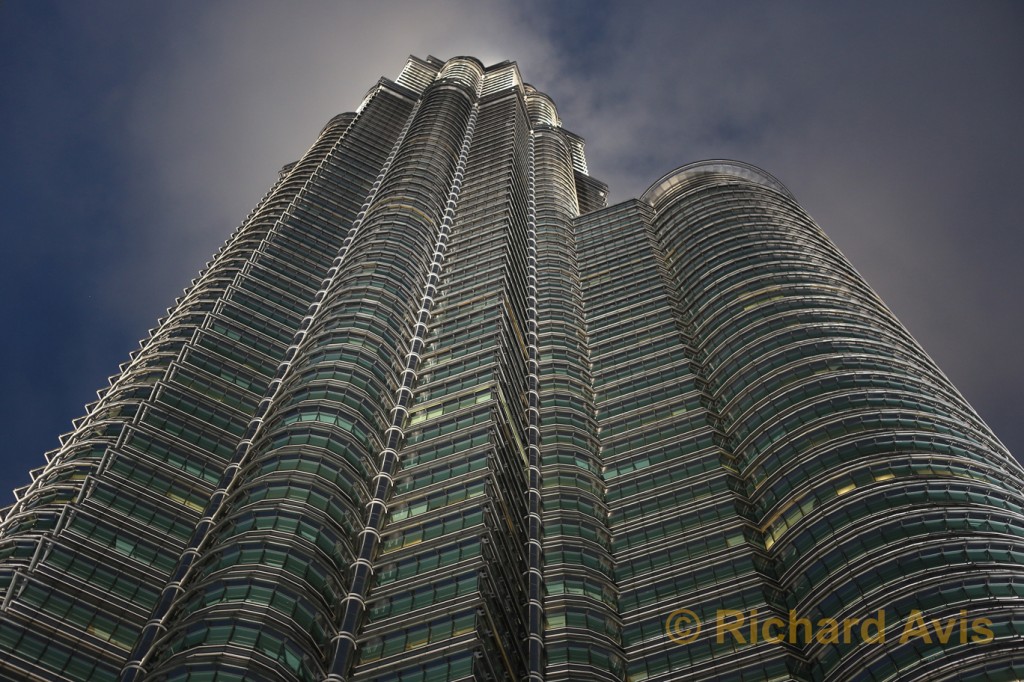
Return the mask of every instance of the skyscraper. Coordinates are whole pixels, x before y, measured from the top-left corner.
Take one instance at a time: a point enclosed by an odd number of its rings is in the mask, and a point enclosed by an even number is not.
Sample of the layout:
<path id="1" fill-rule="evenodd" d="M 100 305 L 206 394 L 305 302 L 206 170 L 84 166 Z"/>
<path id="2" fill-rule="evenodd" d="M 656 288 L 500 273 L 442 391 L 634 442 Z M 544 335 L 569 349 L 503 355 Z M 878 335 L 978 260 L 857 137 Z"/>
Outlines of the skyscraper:
<path id="1" fill-rule="evenodd" d="M 673 680 L 1018 679 L 1024 672 L 1024 471 L 778 180 L 743 162 L 711 161 L 683 166 L 657 181 L 641 198 L 605 208 L 606 186 L 589 176 L 582 139 L 563 129 L 553 100 L 523 82 L 516 64 L 411 58 L 395 81 L 380 79 L 354 113 L 338 114 L 265 196 L 19 495 L 0 529 L 0 672 L 16 680 Z"/>

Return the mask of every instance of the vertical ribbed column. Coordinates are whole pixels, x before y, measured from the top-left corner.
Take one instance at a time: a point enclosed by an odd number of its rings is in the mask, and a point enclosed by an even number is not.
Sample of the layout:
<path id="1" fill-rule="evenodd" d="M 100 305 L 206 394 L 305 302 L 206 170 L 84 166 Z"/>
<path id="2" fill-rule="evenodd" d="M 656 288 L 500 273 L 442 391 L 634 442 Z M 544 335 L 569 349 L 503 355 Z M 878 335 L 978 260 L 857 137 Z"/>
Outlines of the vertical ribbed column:
<path id="1" fill-rule="evenodd" d="M 555 126 L 558 117 L 549 98 L 538 93 L 530 93 L 527 100 L 534 126 L 533 138 L 537 248 L 537 310 L 543 515 L 545 648 L 546 652 L 545 680 L 620 679 L 623 661 L 617 650 L 615 615 L 617 595 L 614 583 L 602 483 L 597 426 L 595 419 L 591 376 L 573 222 L 578 213 L 572 151 L 564 133 Z"/>
<path id="2" fill-rule="evenodd" d="M 345 680 L 354 661 L 355 645 L 363 619 L 373 571 L 404 432 L 432 305 L 440 277 L 477 113 L 476 99 L 483 68 L 468 60 L 452 60 L 439 72 L 437 81 L 424 92 L 421 107 L 391 172 L 387 177 L 366 223 L 378 228 L 382 237 L 396 225 L 403 227 L 404 238 L 378 242 L 373 246 L 399 252 L 397 275 L 414 273 L 423 284 L 404 358 L 396 351 L 391 366 L 400 369 L 400 379 L 392 385 L 395 399 L 382 439 L 377 472 L 371 483 L 366 519 L 358 535 L 356 556 L 352 564 L 349 591 L 342 602 L 340 623 L 333 639 L 333 652 L 327 680 Z M 406 305 L 417 298 L 405 297 Z"/>
<path id="3" fill-rule="evenodd" d="M 527 530 L 528 602 L 527 607 L 529 680 L 539 682 L 544 680 L 545 657 L 544 652 L 544 628 L 543 537 L 540 421 L 538 307 L 536 188 L 534 142 L 531 134 L 529 150 L 529 160 L 527 266 L 527 349 L 528 353 L 527 402 Z"/>

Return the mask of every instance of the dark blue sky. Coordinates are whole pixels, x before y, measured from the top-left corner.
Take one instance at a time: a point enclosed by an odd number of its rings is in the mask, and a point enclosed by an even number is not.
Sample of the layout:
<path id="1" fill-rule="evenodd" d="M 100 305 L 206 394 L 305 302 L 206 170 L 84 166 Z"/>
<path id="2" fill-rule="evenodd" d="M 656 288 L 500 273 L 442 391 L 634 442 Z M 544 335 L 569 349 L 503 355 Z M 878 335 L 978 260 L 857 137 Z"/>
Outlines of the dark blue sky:
<path id="1" fill-rule="evenodd" d="M 476 3 L 453 1 L 410 5 L 312 2 L 55 3 L 10 0 L 0 3 L 0 185 L 4 250 L 0 398 L 6 425 L 0 479 L 1 506 L 69 425 L 271 183 L 279 166 L 300 156 L 330 115 L 354 108 L 379 75 L 396 76 L 407 54 L 474 54 L 489 62 L 515 58 L 527 79 L 556 99 L 564 125 L 587 138 L 591 173 L 611 184 L 613 201 L 638 195 L 663 173 L 687 162 L 710 157 L 737 158 L 762 166 L 785 182 L 1010 448 L 1024 453 L 1024 363 L 1016 341 L 1024 336 L 1022 245 L 1024 121 L 1024 5 L 1009 2 L 797 3 Z"/>

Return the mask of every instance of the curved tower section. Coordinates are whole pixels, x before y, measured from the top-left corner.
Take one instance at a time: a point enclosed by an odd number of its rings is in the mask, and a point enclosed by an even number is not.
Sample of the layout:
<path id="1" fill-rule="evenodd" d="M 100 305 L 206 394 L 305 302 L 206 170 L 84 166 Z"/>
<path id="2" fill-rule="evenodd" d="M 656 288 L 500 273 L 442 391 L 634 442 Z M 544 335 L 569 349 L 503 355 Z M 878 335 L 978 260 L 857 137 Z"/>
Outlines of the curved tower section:
<path id="1" fill-rule="evenodd" d="M 391 362 L 396 372 L 389 384 L 395 403 L 384 423 L 385 431 L 363 529 L 359 533 L 359 546 L 348 593 L 342 604 L 339 626 L 335 635 L 328 680 L 346 680 L 355 658 L 357 638 L 365 616 L 365 612 L 401 452 L 405 439 L 405 428 L 435 296 L 438 288 L 468 153 L 478 113 L 477 100 L 483 67 L 469 59 L 452 59 L 442 67 L 436 81 L 423 92 L 420 109 L 393 168 L 386 177 L 379 196 L 370 209 L 373 222 L 383 228 L 377 243 L 367 245 L 361 268 L 365 272 L 368 264 L 377 261 L 396 278 L 409 278 L 411 292 L 389 292 L 395 303 L 406 308 L 386 312 L 390 319 L 405 322 L 397 352 Z"/>
<path id="2" fill-rule="evenodd" d="M 783 607 L 810 621 L 885 616 L 882 641 L 832 642 L 798 636 L 789 659 L 790 674 L 809 680 L 879 679 L 980 680 L 1020 659 L 1022 646 L 1018 591 L 1024 575 L 1017 557 L 1024 548 L 1024 473 L 972 409 L 787 190 L 766 172 L 738 162 L 711 161 L 682 167 L 656 183 L 643 197 L 655 208 L 654 233 L 672 276 L 724 442 L 723 465 L 736 472 L 755 532 L 744 539 L 765 560 L 768 592 L 777 586 Z M 955 623 L 956 636 L 904 637 L 907 622 L 917 614 L 926 622 Z M 975 619 L 988 619 L 992 637 L 970 630 Z"/>
<path id="3" fill-rule="evenodd" d="M 527 360 L 524 342 L 526 328 L 528 124 L 516 65 L 503 63 L 481 72 L 472 135 L 467 138 L 453 187 L 453 213 L 436 287 L 429 292 L 431 312 L 395 474 L 366 606 L 364 625 L 357 635 L 354 664 L 347 672 L 350 680 L 434 679 L 521 679 L 526 673 L 525 570 L 525 401 Z M 343 665 L 334 666 L 335 677 L 346 675 Z M 455 71 L 444 67 L 440 77 Z"/>
<path id="4" fill-rule="evenodd" d="M 202 556 L 203 578 L 191 582 L 163 640 L 157 644 L 149 679 L 168 679 L 200 669 L 249 670 L 262 667 L 275 679 L 320 679 L 328 673 L 332 653 L 351 640 L 359 620 L 405 412 L 408 390 L 427 315 L 420 302 L 438 249 L 439 234 L 472 108 L 473 93 L 455 79 L 437 81 L 421 95 L 394 152 L 369 195 L 364 211 L 357 217 L 295 345 L 288 367 L 279 372 L 280 388 L 258 427 L 251 451 L 239 462 L 240 470 Z M 253 608 L 254 595 L 269 592 L 254 636 L 238 628 L 218 639 L 217 624 L 235 619 Z M 212 585 L 221 586 L 237 582 L 245 596 L 205 598 Z M 196 630 L 207 633 L 205 640 L 192 635 Z"/>

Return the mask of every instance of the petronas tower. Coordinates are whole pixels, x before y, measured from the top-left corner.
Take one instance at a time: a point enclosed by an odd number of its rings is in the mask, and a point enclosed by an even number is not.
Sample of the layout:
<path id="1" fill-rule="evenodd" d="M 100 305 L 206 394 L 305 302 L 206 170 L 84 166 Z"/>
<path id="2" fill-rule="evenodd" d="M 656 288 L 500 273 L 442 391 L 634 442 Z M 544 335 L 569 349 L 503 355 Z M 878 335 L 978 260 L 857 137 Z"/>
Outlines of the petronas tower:
<path id="1" fill-rule="evenodd" d="M 517 64 L 413 57 L 395 81 L 381 78 L 355 111 L 331 118 L 313 144 L 280 178 L 37 471 L 0 523 L 0 678 L 6 680 L 370 682 L 660 680 L 1024 680 L 1024 471 L 780 181 L 758 168 L 732 160 L 692 163 L 666 174 L 638 199 L 606 207 L 607 186 L 589 175 L 582 139 L 563 128 L 552 99 L 523 82 Z"/>

